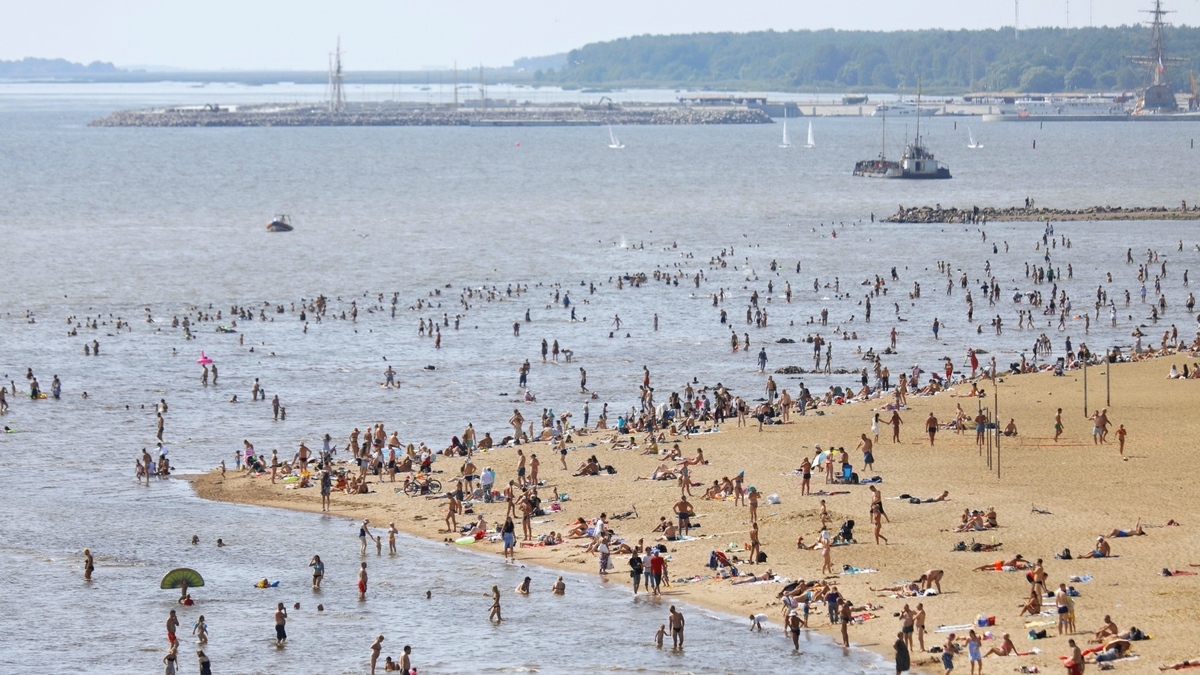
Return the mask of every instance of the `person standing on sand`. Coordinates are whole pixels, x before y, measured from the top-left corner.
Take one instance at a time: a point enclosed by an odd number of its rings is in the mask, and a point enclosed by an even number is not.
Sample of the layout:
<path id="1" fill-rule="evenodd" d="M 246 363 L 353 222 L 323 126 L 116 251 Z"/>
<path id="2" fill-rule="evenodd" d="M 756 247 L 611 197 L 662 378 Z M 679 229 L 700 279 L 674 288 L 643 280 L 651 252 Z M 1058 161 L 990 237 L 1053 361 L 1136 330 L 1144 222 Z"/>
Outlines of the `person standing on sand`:
<path id="1" fill-rule="evenodd" d="M 878 546 L 880 539 L 883 539 L 884 544 L 888 544 L 888 539 L 881 534 L 881 516 L 882 512 L 876 509 L 872 509 L 872 517 L 874 525 L 874 532 L 875 542 Z"/>
<path id="2" fill-rule="evenodd" d="M 908 671 L 910 667 L 910 658 L 909 649 L 905 642 L 905 633 L 897 633 L 897 639 L 893 645 L 895 652 L 895 665 L 897 674 L 903 673 Z"/>
<path id="3" fill-rule="evenodd" d="M 690 518 L 693 506 L 687 501 L 686 497 L 681 496 L 680 500 L 674 505 L 673 510 L 675 511 L 678 521 L 679 535 L 687 535 L 690 531 Z"/>
<path id="4" fill-rule="evenodd" d="M 371 653 L 370 660 L 370 671 L 371 675 L 374 675 L 376 671 L 376 664 L 381 652 L 383 640 L 386 638 L 382 635 L 378 635 L 370 649 Z"/>
<path id="5" fill-rule="evenodd" d="M 925 652 L 924 637 L 925 631 L 926 613 L 922 603 L 917 603 L 916 612 L 914 618 L 914 632 L 918 640 L 918 645 L 921 652 Z"/>
<path id="6" fill-rule="evenodd" d="M 935 415 L 931 412 L 926 420 L 926 428 L 928 435 L 931 448 L 934 446 L 935 436 L 938 430 L 938 421 Z"/>
<path id="7" fill-rule="evenodd" d="M 1126 459 L 1124 455 L 1124 450 L 1127 433 L 1123 424 L 1121 424 L 1116 433 L 1118 440 L 1120 456 L 1124 459 Z"/>
<path id="8" fill-rule="evenodd" d="M 685 620 L 683 614 L 677 611 L 675 606 L 671 605 L 669 611 L 669 625 L 673 642 L 673 649 L 678 650 L 682 649 L 684 645 L 684 632 Z"/>
<path id="9" fill-rule="evenodd" d="M 279 601 L 274 616 L 276 639 L 276 646 L 282 646 L 287 639 L 286 628 L 287 613 L 283 603 Z"/>
<path id="10" fill-rule="evenodd" d="M 522 435 L 522 427 L 525 419 L 521 414 L 518 409 L 514 409 L 513 414 L 510 418 L 509 423 L 513 428 L 514 444 L 520 444 L 520 440 Z"/>
<path id="11" fill-rule="evenodd" d="M 359 600 L 363 602 L 366 598 L 366 594 L 368 581 L 367 566 L 367 562 L 362 562 L 358 574 L 357 586 L 359 593 Z"/>
<path id="12" fill-rule="evenodd" d="M 864 469 L 869 468 L 874 470 L 873 463 L 874 463 L 873 450 L 873 441 L 868 438 L 866 433 L 860 435 L 860 441 L 857 448 L 862 451 L 863 457 L 863 463 Z"/>
<path id="13" fill-rule="evenodd" d="M 957 645 L 955 633 L 950 633 L 943 646 L 943 651 L 941 657 L 942 665 L 945 670 L 943 675 L 950 675 L 954 668 L 953 661 L 953 656 L 959 652 L 959 646 Z"/>
<path id="14" fill-rule="evenodd" d="M 892 443 L 901 443 L 900 434 L 900 427 L 903 422 L 899 415 L 898 410 L 894 410 L 890 419 L 889 422 L 892 428 Z"/>
<path id="15" fill-rule="evenodd" d="M 1062 421 L 1062 408 L 1058 408 L 1055 417 L 1054 428 L 1055 434 L 1053 439 L 1056 443 L 1064 431 Z"/>

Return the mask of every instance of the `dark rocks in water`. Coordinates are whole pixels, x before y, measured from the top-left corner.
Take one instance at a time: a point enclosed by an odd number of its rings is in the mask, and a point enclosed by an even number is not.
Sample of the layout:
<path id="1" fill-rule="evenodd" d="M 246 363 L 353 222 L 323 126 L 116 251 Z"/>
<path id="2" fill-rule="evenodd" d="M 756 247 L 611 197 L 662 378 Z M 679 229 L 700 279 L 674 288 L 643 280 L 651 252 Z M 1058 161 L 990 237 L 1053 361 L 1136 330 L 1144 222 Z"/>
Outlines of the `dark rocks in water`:
<path id="1" fill-rule="evenodd" d="M 798 366 L 784 366 L 786 367 L 779 368 L 774 371 L 774 373 L 779 374 L 793 375 L 794 374 L 805 374 L 806 371 L 802 368 Z"/>
<path id="2" fill-rule="evenodd" d="M 795 340 L 787 338 L 781 338 L 776 341 L 776 344 L 794 344 Z"/>
<path id="3" fill-rule="evenodd" d="M 436 369 L 435 366 L 431 365 L 427 365 L 422 369 L 428 371 L 432 371 Z"/>

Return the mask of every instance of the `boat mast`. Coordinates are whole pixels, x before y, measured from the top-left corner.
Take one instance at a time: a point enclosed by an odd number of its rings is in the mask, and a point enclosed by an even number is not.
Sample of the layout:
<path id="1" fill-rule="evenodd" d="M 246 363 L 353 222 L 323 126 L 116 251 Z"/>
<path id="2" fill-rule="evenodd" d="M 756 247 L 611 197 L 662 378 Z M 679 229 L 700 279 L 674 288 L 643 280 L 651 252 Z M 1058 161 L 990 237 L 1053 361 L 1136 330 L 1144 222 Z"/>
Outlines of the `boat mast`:
<path id="1" fill-rule="evenodd" d="M 330 55 L 329 84 L 329 91 L 330 97 L 329 106 L 330 112 L 336 113 L 340 113 L 344 112 L 345 106 L 345 100 L 343 86 L 343 74 L 341 60 L 340 39 L 340 35 L 338 35 L 336 51 Z"/>
<path id="2" fill-rule="evenodd" d="M 920 129 L 920 122 L 921 112 L 920 108 L 922 91 L 921 83 L 921 79 L 918 77 L 918 95 L 916 103 L 916 114 L 917 118 L 916 125 L 916 134 L 915 141 L 917 146 L 921 146 Z"/>

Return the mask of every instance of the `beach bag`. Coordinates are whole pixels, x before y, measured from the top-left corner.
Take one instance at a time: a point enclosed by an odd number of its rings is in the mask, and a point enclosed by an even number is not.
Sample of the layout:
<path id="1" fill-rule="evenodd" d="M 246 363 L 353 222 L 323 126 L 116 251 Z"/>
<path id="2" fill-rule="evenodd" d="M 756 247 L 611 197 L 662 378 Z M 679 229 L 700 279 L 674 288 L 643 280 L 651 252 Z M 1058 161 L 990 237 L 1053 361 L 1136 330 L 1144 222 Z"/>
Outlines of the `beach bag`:
<path id="1" fill-rule="evenodd" d="M 610 475 L 612 475 L 617 473 L 616 469 L 611 465 L 605 465 L 604 470 Z"/>
<path id="2" fill-rule="evenodd" d="M 757 555 L 757 558 L 756 562 L 760 564 L 767 562 L 767 555 L 765 552 L 759 551 Z"/>
<path id="3" fill-rule="evenodd" d="M 1069 548 L 1064 548 L 1063 551 L 1055 556 L 1057 559 L 1066 560 L 1071 560 L 1072 556 Z"/>

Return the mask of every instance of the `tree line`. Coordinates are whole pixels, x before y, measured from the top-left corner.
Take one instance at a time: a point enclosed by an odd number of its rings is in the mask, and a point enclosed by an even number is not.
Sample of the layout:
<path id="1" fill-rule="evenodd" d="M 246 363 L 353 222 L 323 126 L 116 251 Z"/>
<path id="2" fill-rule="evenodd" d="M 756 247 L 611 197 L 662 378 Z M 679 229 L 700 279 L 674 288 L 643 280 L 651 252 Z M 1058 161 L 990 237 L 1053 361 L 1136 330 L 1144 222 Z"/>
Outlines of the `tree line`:
<path id="1" fill-rule="evenodd" d="M 835 30 L 638 36 L 590 44 L 569 52 L 563 67 L 536 71 L 535 81 L 571 86 L 626 85 L 677 87 L 827 89 L 842 91 L 915 89 L 919 79 L 930 91 L 1027 91 L 1032 92 L 1133 90 L 1146 84 L 1150 70 L 1132 64 L 1127 57 L 1150 52 L 1151 29 L 1143 25 L 1090 28 L 1040 28 L 1021 30 L 1018 39 L 1012 30 L 932 30 L 881 32 Z M 1177 92 L 1190 90 L 1189 72 L 1200 65 L 1200 28 L 1182 26 L 1165 29 L 1168 55 L 1187 59 L 1183 65 L 1166 64 Z"/>

